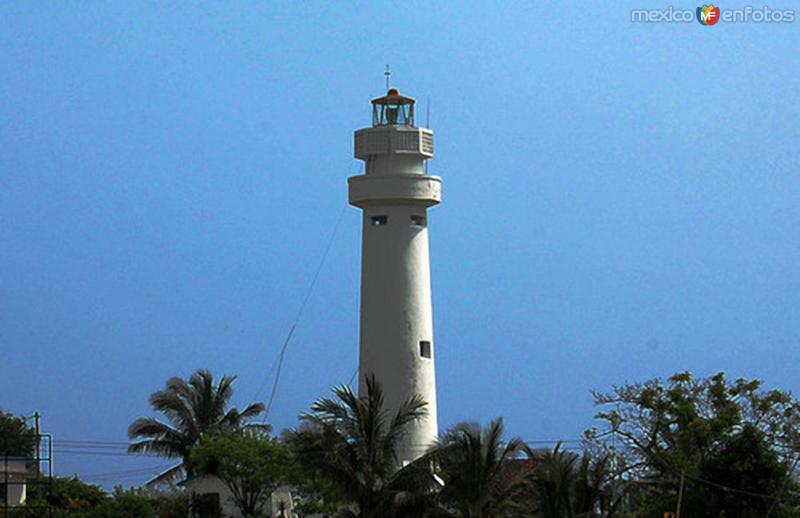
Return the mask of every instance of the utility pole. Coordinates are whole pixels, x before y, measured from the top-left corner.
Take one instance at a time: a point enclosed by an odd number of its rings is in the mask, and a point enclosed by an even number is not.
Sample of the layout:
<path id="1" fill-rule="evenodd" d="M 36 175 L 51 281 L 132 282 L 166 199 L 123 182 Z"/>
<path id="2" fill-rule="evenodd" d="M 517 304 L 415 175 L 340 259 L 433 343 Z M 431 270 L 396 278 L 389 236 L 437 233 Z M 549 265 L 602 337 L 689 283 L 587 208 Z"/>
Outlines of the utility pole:
<path id="1" fill-rule="evenodd" d="M 681 474 L 680 482 L 679 486 L 678 499 L 676 511 L 676 518 L 680 518 L 681 514 L 682 498 L 684 486 L 685 478 L 685 471 L 682 471 Z"/>
<path id="2" fill-rule="evenodd" d="M 36 476 L 37 480 L 41 478 L 41 459 L 40 455 L 41 445 L 40 432 L 41 434 L 40 425 L 41 416 L 38 411 L 34 411 L 34 428 L 36 440 L 35 463 L 36 461 Z"/>

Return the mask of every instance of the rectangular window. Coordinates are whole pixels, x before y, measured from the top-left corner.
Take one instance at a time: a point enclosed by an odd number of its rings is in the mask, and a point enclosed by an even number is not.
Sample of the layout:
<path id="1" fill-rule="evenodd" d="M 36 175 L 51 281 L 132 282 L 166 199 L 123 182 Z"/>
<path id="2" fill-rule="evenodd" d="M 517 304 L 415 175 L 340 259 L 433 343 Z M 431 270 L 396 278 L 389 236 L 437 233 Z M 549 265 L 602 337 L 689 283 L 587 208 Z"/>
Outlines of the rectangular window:
<path id="1" fill-rule="evenodd" d="M 7 485 L 4 483 L 0 483 L 0 503 L 5 504 L 3 505 L 8 504 L 7 497 Z"/>
<path id="2" fill-rule="evenodd" d="M 192 516 L 196 518 L 215 518 L 221 515 L 220 497 L 219 493 L 204 493 L 202 494 L 194 494 L 193 497 L 192 508 L 193 512 Z"/>
<path id="3" fill-rule="evenodd" d="M 410 225 L 413 227 L 424 227 L 425 225 L 425 217 L 423 216 L 415 215 L 411 215 L 410 218 Z"/>
<path id="4" fill-rule="evenodd" d="M 432 356 L 431 345 L 431 341 L 419 341 L 420 349 L 420 355 L 421 357 L 430 359 Z"/>
<path id="5" fill-rule="evenodd" d="M 380 215 L 378 216 L 372 216 L 371 219 L 372 226 L 382 226 L 387 224 L 388 222 L 388 217 L 384 215 Z"/>

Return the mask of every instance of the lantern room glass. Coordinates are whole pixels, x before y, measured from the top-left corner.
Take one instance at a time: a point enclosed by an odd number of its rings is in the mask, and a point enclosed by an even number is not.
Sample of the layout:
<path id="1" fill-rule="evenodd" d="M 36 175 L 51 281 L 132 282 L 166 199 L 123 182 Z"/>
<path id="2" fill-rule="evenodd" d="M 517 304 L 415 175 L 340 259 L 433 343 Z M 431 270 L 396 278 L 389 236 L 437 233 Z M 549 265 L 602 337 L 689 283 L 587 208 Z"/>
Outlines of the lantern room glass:
<path id="1" fill-rule="evenodd" d="M 392 94 L 373 100 L 373 127 L 392 125 L 414 126 L 414 99 Z"/>

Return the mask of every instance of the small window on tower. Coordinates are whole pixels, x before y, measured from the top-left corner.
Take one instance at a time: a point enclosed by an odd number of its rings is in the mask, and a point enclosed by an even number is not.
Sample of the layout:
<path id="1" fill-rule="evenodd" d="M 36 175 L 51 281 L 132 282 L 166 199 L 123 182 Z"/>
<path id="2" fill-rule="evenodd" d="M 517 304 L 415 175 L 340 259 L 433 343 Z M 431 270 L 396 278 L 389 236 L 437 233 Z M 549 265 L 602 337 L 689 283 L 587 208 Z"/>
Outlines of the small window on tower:
<path id="1" fill-rule="evenodd" d="M 371 220 L 372 226 L 381 226 L 386 225 L 388 221 L 388 217 L 384 215 L 379 215 L 381 216 L 372 216 Z"/>
<path id="2" fill-rule="evenodd" d="M 423 216 L 415 215 L 411 215 L 410 218 L 410 225 L 413 227 L 424 227 L 425 225 L 425 217 Z"/>
<path id="3" fill-rule="evenodd" d="M 432 356 L 431 345 L 431 341 L 419 341 L 420 349 L 420 356 L 424 358 L 431 358 Z"/>

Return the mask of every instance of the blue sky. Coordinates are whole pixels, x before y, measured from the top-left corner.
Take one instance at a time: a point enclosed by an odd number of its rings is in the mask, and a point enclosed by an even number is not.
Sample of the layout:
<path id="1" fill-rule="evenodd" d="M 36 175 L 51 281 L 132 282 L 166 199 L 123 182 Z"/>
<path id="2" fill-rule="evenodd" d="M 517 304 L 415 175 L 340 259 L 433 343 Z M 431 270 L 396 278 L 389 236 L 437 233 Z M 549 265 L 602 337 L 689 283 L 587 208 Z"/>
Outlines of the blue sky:
<path id="1" fill-rule="evenodd" d="M 21 415 L 41 410 L 45 427 L 58 440 L 125 442 L 128 423 L 149 412 L 147 397 L 173 375 L 187 376 L 200 367 L 239 376 L 234 402 L 240 406 L 268 398 L 269 370 L 301 303 L 346 200 L 346 179 L 362 167 L 352 156 L 352 131 L 369 124 L 369 99 L 382 93 L 387 62 L 401 91 L 430 104 L 437 147 L 430 171 L 443 177 L 444 202 L 430 213 L 440 426 L 504 415 L 509 433 L 531 440 L 574 439 L 594 422 L 590 390 L 684 371 L 762 378 L 767 386 L 800 391 L 796 368 L 800 360 L 800 92 L 798 24 L 646 24 L 630 22 L 630 9 L 666 7 L 658 2 L 582 2 L 559 8 L 544 2 L 506 2 L 500 7 L 478 2 L 68 2 L 53 4 L 16 1 L 0 3 L 0 334 L 0 407 Z M 347 207 L 288 352 L 270 421 L 279 429 L 295 424 L 297 414 L 351 376 L 357 361 L 360 220 L 356 209 Z M 56 450 L 56 470 L 105 484 L 141 482 L 166 459 L 78 454 Z"/>

